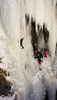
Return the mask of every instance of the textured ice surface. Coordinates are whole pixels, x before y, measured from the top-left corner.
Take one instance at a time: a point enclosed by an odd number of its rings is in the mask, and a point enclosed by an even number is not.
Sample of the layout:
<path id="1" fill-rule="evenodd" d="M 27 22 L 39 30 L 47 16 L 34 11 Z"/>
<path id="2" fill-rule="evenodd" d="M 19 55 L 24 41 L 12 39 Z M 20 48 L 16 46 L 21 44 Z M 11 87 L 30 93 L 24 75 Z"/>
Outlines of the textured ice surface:
<path id="1" fill-rule="evenodd" d="M 42 65 L 39 65 L 37 60 L 34 59 L 33 55 L 33 51 L 31 43 L 30 28 L 30 26 L 28 27 L 25 26 L 25 13 L 28 13 L 30 18 L 32 15 L 35 20 L 37 24 L 38 22 L 41 26 L 44 22 L 46 23 L 50 33 L 49 45 L 52 56 L 53 57 L 54 57 L 56 42 L 57 42 L 56 27 L 57 23 L 56 25 L 55 7 L 56 0 L 37 0 L 10 0 L 0 0 L 0 57 L 4 57 L 3 59 L 3 63 L 0 63 L 0 67 L 7 70 L 10 74 L 10 79 L 13 84 L 15 91 L 17 91 L 19 100 L 43 100 L 45 96 L 46 90 L 48 91 L 49 97 L 50 100 L 55 100 L 55 95 L 56 91 L 57 81 L 56 76 L 57 78 L 56 66 L 57 58 L 55 55 L 55 60 L 53 64 L 51 64 L 51 60 L 52 58 L 48 56 L 48 58 L 44 58 L 43 61 Z M 20 38 L 23 37 L 24 37 L 24 41 L 23 46 L 24 44 L 24 49 L 21 49 L 19 43 L 18 45 L 18 40 L 20 44 Z M 14 99 L 14 95 L 13 97 L 3 97 L 5 98 L 0 97 L 1 99 L 2 100 L 12 100 Z M 55 67 L 54 65 L 55 62 Z"/>

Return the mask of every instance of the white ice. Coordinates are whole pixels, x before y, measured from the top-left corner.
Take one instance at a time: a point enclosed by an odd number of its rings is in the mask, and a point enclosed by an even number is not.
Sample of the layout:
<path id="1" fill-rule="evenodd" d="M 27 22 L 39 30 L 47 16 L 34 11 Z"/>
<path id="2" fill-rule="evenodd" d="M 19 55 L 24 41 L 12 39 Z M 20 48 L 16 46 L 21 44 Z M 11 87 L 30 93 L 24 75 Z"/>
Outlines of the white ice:
<path id="1" fill-rule="evenodd" d="M 55 8 L 56 0 L 0 0 L 0 57 L 4 57 L 2 61 L 3 61 L 2 65 L 0 62 L 0 67 L 4 69 L 8 72 L 10 73 L 10 79 L 13 84 L 13 86 L 15 90 L 18 94 L 18 100 L 42 100 L 44 99 L 46 90 L 48 91 L 49 96 L 49 100 L 55 100 L 56 89 L 57 84 L 55 71 L 52 70 L 54 66 L 52 66 L 52 59 L 54 59 L 55 53 L 56 44 L 57 40 L 57 34 L 56 29 L 57 25 L 56 20 L 56 10 Z M 31 43 L 30 26 L 27 26 L 26 28 L 25 21 L 25 14 L 28 13 L 31 20 L 31 16 L 35 19 L 36 23 L 40 23 L 38 24 L 43 25 L 43 23 L 46 23 L 48 29 L 50 33 L 49 43 L 48 47 L 49 46 L 52 57 L 44 58 L 43 61 L 42 65 L 39 65 L 37 60 L 34 59 L 33 54 L 33 49 Z M 19 45 L 21 36 L 22 37 L 24 37 L 24 43 L 23 41 L 24 49 L 21 49 L 20 44 Z M 13 97 L 3 97 L 5 98 L 0 97 L 0 100 L 12 100 L 14 99 L 14 95 Z M 18 42 L 19 40 L 19 44 Z"/>

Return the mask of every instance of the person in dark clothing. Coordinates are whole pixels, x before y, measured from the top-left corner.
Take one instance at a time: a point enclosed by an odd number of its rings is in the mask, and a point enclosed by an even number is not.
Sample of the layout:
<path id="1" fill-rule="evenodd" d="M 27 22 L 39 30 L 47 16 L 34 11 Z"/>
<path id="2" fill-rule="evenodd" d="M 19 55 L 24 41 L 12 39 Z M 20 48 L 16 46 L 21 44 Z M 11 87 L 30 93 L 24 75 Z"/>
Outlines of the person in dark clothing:
<path id="1" fill-rule="evenodd" d="M 47 58 L 47 50 L 48 49 L 45 48 L 41 49 L 41 51 L 43 55 L 43 56 Z"/>
<path id="2" fill-rule="evenodd" d="M 42 55 L 42 59 L 44 55 L 44 48 L 40 50 L 40 51 Z"/>
<path id="3" fill-rule="evenodd" d="M 37 58 L 39 63 L 40 65 L 42 61 L 41 58 L 43 58 L 43 56 L 40 51 L 36 51 L 34 54 L 34 58 Z"/>
<path id="4" fill-rule="evenodd" d="M 42 52 L 38 51 L 38 53 L 40 56 L 40 58 L 43 58 L 43 56 Z"/>
<path id="5" fill-rule="evenodd" d="M 43 54 L 39 51 L 35 51 L 34 55 L 36 56 L 34 57 L 40 56 L 38 57 L 43 58 Z"/>
<path id="6" fill-rule="evenodd" d="M 38 57 L 37 55 L 38 62 L 40 65 L 42 61 L 41 58 L 42 58 L 41 53 L 38 52 Z"/>
<path id="7" fill-rule="evenodd" d="M 24 48 L 23 43 L 24 38 L 21 38 L 20 41 L 20 45 L 22 48 L 23 49 Z"/>
<path id="8" fill-rule="evenodd" d="M 38 59 L 38 63 L 41 64 L 42 61 L 39 57 Z"/>

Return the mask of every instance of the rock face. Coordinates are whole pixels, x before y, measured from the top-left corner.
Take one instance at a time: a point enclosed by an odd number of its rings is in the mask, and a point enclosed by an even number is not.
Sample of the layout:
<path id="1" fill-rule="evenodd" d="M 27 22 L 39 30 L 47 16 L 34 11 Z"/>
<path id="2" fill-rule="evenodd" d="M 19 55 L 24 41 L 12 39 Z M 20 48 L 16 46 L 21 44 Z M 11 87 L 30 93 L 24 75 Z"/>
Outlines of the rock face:
<path id="1" fill-rule="evenodd" d="M 5 79 L 7 78 L 5 78 L 7 75 L 6 71 L 3 71 L 3 69 L 0 69 L 0 95 L 8 95 L 10 91 L 11 87 L 11 82 Z"/>

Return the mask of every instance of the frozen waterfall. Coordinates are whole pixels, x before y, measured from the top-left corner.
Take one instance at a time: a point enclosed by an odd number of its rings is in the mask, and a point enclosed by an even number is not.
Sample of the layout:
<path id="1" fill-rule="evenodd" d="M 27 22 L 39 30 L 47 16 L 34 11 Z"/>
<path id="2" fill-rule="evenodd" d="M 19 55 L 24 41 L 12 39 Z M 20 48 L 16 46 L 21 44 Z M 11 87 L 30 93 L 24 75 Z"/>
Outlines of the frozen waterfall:
<path id="1" fill-rule="evenodd" d="M 57 81 L 56 77 L 57 73 L 56 74 L 54 70 L 53 72 L 53 68 L 52 64 L 51 64 L 54 59 L 56 46 L 57 40 L 57 4 L 56 0 L 0 0 L 0 48 L 0 56 L 4 56 L 4 65 L 2 65 L 0 66 L 10 72 L 11 80 L 13 84 L 15 90 L 17 91 L 18 95 L 18 100 L 47 100 L 45 99 L 46 95 L 46 91 L 47 91 L 49 100 L 55 100 L 56 96 L 57 85 Z M 31 33 L 33 33 L 33 29 L 31 25 L 32 21 L 32 19 L 33 19 L 36 25 L 35 26 L 35 33 L 34 35 L 36 39 L 39 35 L 39 32 L 37 26 L 38 24 L 42 29 L 43 27 L 44 22 L 49 32 L 49 40 L 47 44 L 48 50 L 49 48 L 49 53 L 51 56 L 48 55 L 48 58 L 46 59 L 44 58 L 42 65 L 39 65 L 37 60 L 34 59 L 33 55 L 34 55 L 33 51 L 33 47 L 31 42 L 33 35 L 31 37 Z M 40 48 L 45 45 L 43 37 L 41 41 L 40 42 L 40 37 L 38 42 L 37 40 L 36 42 L 37 46 L 40 45 Z M 23 36 L 24 38 L 24 43 L 23 41 L 24 49 L 21 49 L 20 44 L 20 40 Z M 4 66 L 6 67 L 3 67 Z"/>

